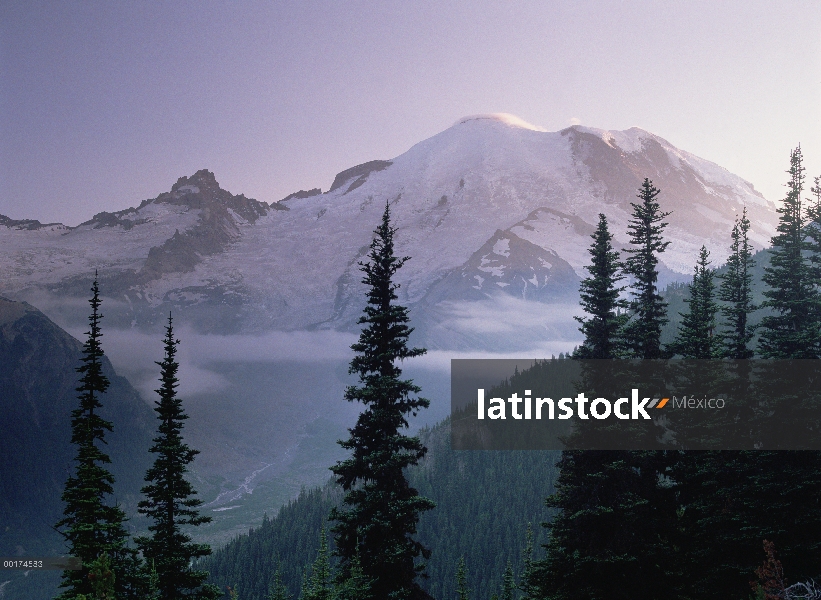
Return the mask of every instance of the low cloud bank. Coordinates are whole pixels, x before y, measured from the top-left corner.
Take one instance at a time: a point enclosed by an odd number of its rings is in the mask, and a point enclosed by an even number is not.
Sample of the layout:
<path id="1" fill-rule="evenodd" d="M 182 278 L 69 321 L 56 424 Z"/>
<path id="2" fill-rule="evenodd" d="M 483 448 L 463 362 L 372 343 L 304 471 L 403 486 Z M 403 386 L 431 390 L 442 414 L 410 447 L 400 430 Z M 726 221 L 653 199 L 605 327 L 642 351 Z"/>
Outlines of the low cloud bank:
<path id="1" fill-rule="evenodd" d="M 177 358 L 180 365 L 178 394 L 182 398 L 227 390 L 232 383 L 214 367 L 221 364 L 244 363 L 302 362 L 343 361 L 351 357 L 350 345 L 358 339 L 354 334 L 331 331 L 309 332 L 270 332 L 259 335 L 205 335 L 196 333 L 187 326 L 175 330 L 175 337 L 180 340 Z M 102 347 L 117 371 L 128 378 L 146 400 L 153 400 L 156 395 L 154 391 L 158 386 L 159 368 L 154 362 L 162 360 L 164 354 L 162 336 L 138 331 L 134 329 L 110 329 L 103 332 Z M 70 333 L 82 341 L 86 337 L 82 330 L 74 329 Z"/>
<path id="2" fill-rule="evenodd" d="M 443 373 L 449 373 L 451 359 L 490 358 L 542 359 L 570 351 L 581 342 L 574 316 L 580 313 L 579 305 L 570 304 L 552 305 L 501 296 L 487 301 L 440 304 L 423 319 L 424 342 L 429 348 L 427 354 L 404 362 L 403 367 L 412 371 L 418 369 Z M 226 335 L 202 334 L 181 323 L 174 331 L 180 341 L 177 358 L 180 364 L 178 393 L 183 398 L 222 392 L 237 384 L 226 376 L 227 367 L 233 364 L 286 363 L 293 362 L 344 365 L 354 356 L 350 346 L 358 340 L 358 334 L 331 330 L 311 331 L 272 331 L 254 335 L 244 334 Z M 148 402 L 156 398 L 154 391 L 158 386 L 159 367 L 154 363 L 163 359 L 162 334 L 142 332 L 136 329 L 104 329 L 102 344 L 104 350 L 118 372 L 127 377 Z M 81 341 L 85 338 L 85 330 L 75 325 L 69 331 Z"/>

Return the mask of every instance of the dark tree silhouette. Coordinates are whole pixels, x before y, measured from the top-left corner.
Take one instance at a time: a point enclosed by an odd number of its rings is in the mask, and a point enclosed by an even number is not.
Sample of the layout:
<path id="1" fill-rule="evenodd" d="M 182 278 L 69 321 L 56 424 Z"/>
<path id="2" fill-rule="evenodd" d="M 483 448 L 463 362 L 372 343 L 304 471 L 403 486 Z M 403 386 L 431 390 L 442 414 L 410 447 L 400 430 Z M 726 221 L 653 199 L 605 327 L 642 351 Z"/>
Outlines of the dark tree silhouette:
<path id="1" fill-rule="evenodd" d="M 815 286 L 812 267 L 806 251 L 810 249 L 807 238 L 807 221 L 801 196 L 804 188 L 804 175 L 803 158 L 799 147 L 792 151 L 790 160 L 788 192 L 782 206 L 776 210 L 781 214 L 776 234 L 771 240 L 771 265 L 764 269 L 763 282 L 769 287 L 764 292 L 766 299 L 762 306 L 772 309 L 773 313 L 762 320 L 759 352 L 764 359 L 819 358 L 818 291 Z"/>
<path id="2" fill-rule="evenodd" d="M 720 309 L 728 328 L 721 335 L 724 347 L 723 355 L 727 358 L 742 360 L 752 358 L 754 353 L 749 346 L 756 328 L 749 324 L 749 315 L 758 308 L 753 302 L 752 289 L 752 269 L 755 264 L 752 258 L 752 249 L 749 243 L 748 234 L 750 225 L 745 206 L 741 218 L 736 220 L 732 233 L 731 255 L 728 257 L 726 273 L 717 277 L 721 280 L 717 298 L 726 304 Z"/>
<path id="3" fill-rule="evenodd" d="M 665 251 L 670 242 L 663 241 L 662 234 L 667 224 L 664 220 L 670 213 L 661 211 L 660 206 L 656 199 L 660 192 L 649 179 L 645 178 L 637 196 L 642 202 L 632 203 L 633 213 L 628 225 L 632 248 L 625 249 L 629 255 L 625 262 L 625 272 L 633 277 L 633 298 L 630 304 L 632 314 L 631 319 L 626 326 L 624 335 L 635 358 L 650 359 L 663 358 L 660 339 L 662 326 L 667 322 L 666 313 L 667 303 L 658 292 L 658 255 Z"/>
<path id="4" fill-rule="evenodd" d="M 694 274 L 693 281 L 690 287 L 690 298 L 685 300 L 688 305 L 689 310 L 682 314 L 682 320 L 677 337 L 670 347 L 672 353 L 690 359 L 706 359 L 717 358 L 721 355 L 720 338 L 716 334 L 716 318 L 719 308 L 715 300 L 714 272 L 709 268 L 709 251 L 702 245 Z"/>
<path id="5" fill-rule="evenodd" d="M 574 352 L 574 358 L 587 359 L 608 359 L 615 358 L 621 353 L 619 333 L 624 325 L 626 317 L 620 310 L 626 308 L 626 302 L 618 297 L 624 288 L 616 285 L 622 279 L 618 254 L 612 247 L 612 235 L 609 231 L 606 216 L 599 213 L 599 222 L 596 230 L 592 235 L 593 243 L 588 251 L 592 258 L 590 266 L 586 267 L 590 275 L 581 282 L 580 289 L 581 305 L 590 318 L 575 317 L 581 324 L 580 331 L 584 336 L 583 344 Z"/>
<path id="6" fill-rule="evenodd" d="M 384 214 L 370 247 L 369 262 L 359 264 L 364 275 L 362 282 L 368 287 L 366 308 L 358 323 L 365 325 L 357 342 L 351 348 L 357 353 L 350 363 L 349 372 L 358 374 L 360 385 L 347 388 L 345 396 L 348 401 L 361 401 L 365 406 L 347 440 L 339 442 L 344 449 L 351 450 L 351 456 L 331 468 L 338 482 L 346 492 L 343 507 L 332 511 L 331 519 L 337 522 L 332 530 L 336 536 L 336 553 L 341 559 L 341 581 L 350 576 L 354 559 L 358 555 L 364 574 L 370 582 L 369 598 L 380 599 L 393 597 L 428 599 L 429 595 L 421 589 L 416 577 L 424 571 L 424 564 L 417 564 L 416 559 L 429 557 L 429 551 L 414 539 L 420 514 L 433 508 L 434 504 L 409 486 L 403 469 L 418 463 L 427 451 L 417 437 L 400 434 L 400 429 L 408 427 L 407 416 L 429 406 L 429 401 L 416 395 L 422 390 L 410 380 L 403 380 L 398 362 L 425 353 L 422 348 L 408 348 L 407 341 L 411 331 L 407 308 L 396 304 L 398 284 L 393 282 L 394 275 L 409 257 L 399 258 L 394 255 L 394 230 L 390 221 L 390 208 L 387 203 Z"/>
<path id="7" fill-rule="evenodd" d="M 66 482 L 62 497 L 65 503 L 64 516 L 56 525 L 68 543 L 69 554 L 82 559 L 82 570 L 64 570 L 60 587 L 66 589 L 57 599 L 70 600 L 81 594 L 91 597 L 94 591 L 89 574 L 92 567 L 105 554 L 106 566 L 112 570 L 114 589 L 120 599 L 141 598 L 143 580 L 136 551 L 128 547 L 128 535 L 124 525 L 126 515 L 119 507 L 108 505 L 108 498 L 113 492 L 114 477 L 105 466 L 112 461 L 102 449 L 106 432 L 112 431 L 112 423 L 100 417 L 101 399 L 111 383 L 103 372 L 104 353 L 101 346 L 100 311 L 101 302 L 96 272 L 90 302 L 89 328 L 82 352 L 82 365 L 76 369 L 82 375 L 77 389 L 80 406 L 71 412 L 72 442 L 76 447 L 75 472 Z"/>
<path id="8" fill-rule="evenodd" d="M 155 363 L 161 367 L 160 388 L 156 391 L 161 398 L 154 403 L 159 423 L 158 434 L 150 451 L 157 455 L 153 466 L 147 471 L 145 479 L 148 483 L 141 491 L 147 497 L 139 503 L 138 511 L 154 521 L 149 527 L 150 537 L 140 537 L 136 541 L 146 560 L 156 572 L 156 585 L 160 600 L 201 599 L 221 597 L 218 588 L 203 584 L 208 573 L 191 568 L 192 559 L 209 555 L 211 551 L 209 545 L 193 543 L 190 535 L 183 531 L 182 526 L 196 526 L 212 521 L 210 517 L 200 515 L 197 509 L 202 503 L 192 485 L 184 476 L 198 452 L 188 447 L 182 436 L 183 423 L 188 417 L 176 392 L 178 385 L 177 373 L 179 368 L 176 358 L 178 340 L 174 338 L 171 314 L 169 315 L 164 342 L 165 356 L 163 361 Z"/>

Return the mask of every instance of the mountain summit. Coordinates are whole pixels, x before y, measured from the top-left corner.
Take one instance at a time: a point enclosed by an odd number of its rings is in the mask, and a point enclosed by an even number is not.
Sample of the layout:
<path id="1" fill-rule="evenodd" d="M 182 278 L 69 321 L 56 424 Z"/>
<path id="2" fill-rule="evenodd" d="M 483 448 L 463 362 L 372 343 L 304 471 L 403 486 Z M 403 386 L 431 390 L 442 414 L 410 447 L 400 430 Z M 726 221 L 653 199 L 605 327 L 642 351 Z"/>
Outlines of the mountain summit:
<path id="1" fill-rule="evenodd" d="M 575 125 L 557 132 L 546 132 L 511 115 L 469 116 L 391 160 L 376 160 L 341 171 L 328 191 L 299 192 L 272 206 L 221 189 L 213 173 L 203 170 L 178 180 L 168 192 L 125 211 L 102 213 L 76 228 L 32 228 L 31 222 L 0 221 L 0 237 L 10 256 L 0 267 L 0 293 L 21 297 L 37 292 L 73 294 L 96 267 L 105 286 L 127 300 L 127 321 L 138 325 L 171 308 L 210 331 L 352 327 L 363 303 L 358 270 L 385 202 L 390 202 L 397 227 L 398 252 L 413 257 L 400 273 L 402 301 L 418 308 L 417 319 L 458 302 L 475 302 L 502 296 L 523 300 L 573 302 L 588 256 L 586 250 L 599 212 L 607 215 L 618 249 L 628 243 L 627 224 L 639 184 L 648 176 L 661 191 L 662 209 L 671 212 L 666 236 L 672 243 L 663 257 L 662 274 L 666 281 L 688 278 L 699 247 L 707 245 L 716 265 L 726 259 L 733 220 L 746 205 L 752 224 L 751 239 L 758 249 L 766 245 L 778 221 L 774 206 L 744 180 L 639 128 L 616 132 Z"/>

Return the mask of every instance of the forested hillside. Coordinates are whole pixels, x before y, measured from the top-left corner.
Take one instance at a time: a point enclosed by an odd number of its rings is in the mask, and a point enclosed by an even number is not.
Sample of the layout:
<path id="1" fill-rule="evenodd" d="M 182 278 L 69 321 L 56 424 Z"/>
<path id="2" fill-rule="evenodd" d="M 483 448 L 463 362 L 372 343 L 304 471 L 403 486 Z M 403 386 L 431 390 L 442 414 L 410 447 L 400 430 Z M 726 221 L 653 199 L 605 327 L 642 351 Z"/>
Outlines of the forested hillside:
<path id="1" fill-rule="evenodd" d="M 542 557 L 547 536 L 541 522 L 550 520 L 554 509 L 545 508 L 544 501 L 554 490 L 560 452 L 540 451 L 455 451 L 451 449 L 449 436 L 450 424 L 447 420 L 420 434 L 429 451 L 423 463 L 408 470 L 409 481 L 422 495 L 434 500 L 438 507 L 421 518 L 418 538 L 433 551 L 427 569 L 426 589 L 436 598 L 456 597 L 457 561 L 464 555 L 467 568 L 467 579 L 473 598 L 488 598 L 499 593 L 506 564 L 510 561 L 518 578 L 521 574 L 527 524 L 531 522 L 534 535 L 534 558 Z M 299 497 L 285 506 L 272 518 L 266 518 L 262 526 L 238 537 L 203 562 L 202 567 L 210 571 L 212 583 L 237 589 L 242 600 L 265 600 L 278 567 L 291 594 L 298 598 L 304 570 L 316 559 L 321 528 L 330 526 L 328 515 L 332 507 L 341 501 L 342 491 L 331 482 L 320 489 L 303 490 Z M 686 312 L 689 284 L 671 284 L 662 295 L 669 304 L 668 313 L 670 321 L 664 329 L 662 338 L 666 343 L 672 340 L 681 321 L 679 313 Z M 769 262 L 769 250 L 755 254 L 754 291 L 757 302 L 763 299 L 760 277 Z M 722 266 L 715 271 L 721 275 L 726 269 Z M 758 311 L 757 322 L 765 311 Z"/>
<path id="2" fill-rule="evenodd" d="M 537 551 L 545 540 L 541 522 L 550 518 L 552 512 L 544 506 L 544 498 L 554 492 L 553 484 L 557 475 L 556 463 L 560 453 L 547 451 L 493 452 L 450 450 L 449 424 L 447 420 L 419 435 L 429 451 L 424 461 L 408 471 L 409 482 L 422 495 L 432 499 L 438 506 L 421 518 L 418 538 L 433 551 L 427 569 L 430 578 L 422 584 L 436 598 L 455 597 L 457 561 L 464 556 L 468 571 L 468 582 L 475 598 L 487 598 L 499 592 L 507 560 L 520 574 L 527 524 L 532 523 Z M 285 583 L 295 598 L 299 592 L 303 568 L 315 560 L 322 527 L 329 527 L 327 518 L 331 507 L 342 499 L 340 488 L 330 483 L 321 489 L 305 491 L 259 528 L 239 537 L 201 564 L 211 573 L 211 581 L 221 586 L 237 587 L 241 600 L 264 600 L 278 564 Z"/>

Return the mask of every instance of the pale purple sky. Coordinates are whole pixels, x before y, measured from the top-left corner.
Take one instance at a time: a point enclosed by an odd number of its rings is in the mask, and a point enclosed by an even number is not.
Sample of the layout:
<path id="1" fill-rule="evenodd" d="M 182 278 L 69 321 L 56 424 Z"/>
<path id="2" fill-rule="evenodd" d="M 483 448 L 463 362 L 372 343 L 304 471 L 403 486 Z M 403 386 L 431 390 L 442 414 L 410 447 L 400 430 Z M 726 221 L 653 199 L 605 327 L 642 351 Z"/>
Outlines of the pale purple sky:
<path id="1" fill-rule="evenodd" d="M 0 214 L 76 225 L 98 212 L 120 210 L 167 191 L 177 178 L 208 167 L 227 190 L 270 202 L 299 189 L 328 188 L 337 172 L 367 160 L 392 158 L 472 113 L 508 112 L 551 131 L 576 123 L 612 130 L 640 126 L 751 181 L 770 200 L 782 198 L 790 149 L 801 143 L 810 176 L 821 174 L 821 5 L 816 1 L 505 1 L 497 0 L 329 1 L 165 2 L 100 2 L 0 0 Z"/>

